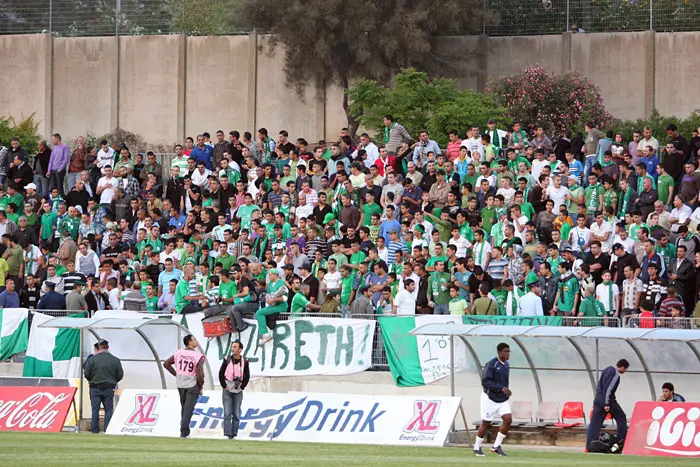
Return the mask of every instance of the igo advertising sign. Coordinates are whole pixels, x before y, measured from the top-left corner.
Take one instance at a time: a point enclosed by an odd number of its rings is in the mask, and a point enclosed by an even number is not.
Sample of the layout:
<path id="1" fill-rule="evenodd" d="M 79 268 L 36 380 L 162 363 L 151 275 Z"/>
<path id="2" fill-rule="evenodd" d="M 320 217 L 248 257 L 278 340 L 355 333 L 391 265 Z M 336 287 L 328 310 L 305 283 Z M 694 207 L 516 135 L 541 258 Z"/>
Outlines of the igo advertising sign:
<path id="1" fill-rule="evenodd" d="M 700 403 L 643 402 L 637 402 L 635 406 L 629 432 L 625 441 L 624 454 L 663 456 L 690 457 L 700 458 Z"/>
<path id="2" fill-rule="evenodd" d="M 452 397 L 368 396 L 339 394 L 297 393 L 244 393 L 238 439 L 364 444 L 443 446 L 459 406 L 460 398 Z M 108 434 L 179 437 L 180 405 L 178 393 L 174 390 L 125 390 L 116 409 L 108 430 Z M 221 391 L 207 391 L 198 400 L 191 423 L 191 436 L 195 438 L 223 438 Z"/>

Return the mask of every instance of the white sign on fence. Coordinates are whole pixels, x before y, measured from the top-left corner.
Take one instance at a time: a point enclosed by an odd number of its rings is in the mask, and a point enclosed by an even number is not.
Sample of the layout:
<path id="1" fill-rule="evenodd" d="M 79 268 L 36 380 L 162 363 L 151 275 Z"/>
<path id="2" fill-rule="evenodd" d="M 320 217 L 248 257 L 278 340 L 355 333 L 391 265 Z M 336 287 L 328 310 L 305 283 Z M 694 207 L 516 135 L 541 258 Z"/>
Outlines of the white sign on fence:
<path id="1" fill-rule="evenodd" d="M 243 399 L 238 439 L 355 444 L 443 446 L 445 442 L 460 403 L 460 397 L 380 396 L 295 392 L 285 393 L 264 393 L 246 392 Z M 115 435 L 158 436 L 179 437 L 180 407 L 179 396 L 177 390 L 124 390 L 106 433 Z M 198 400 L 190 426 L 192 438 L 223 438 L 221 391 L 206 391 Z"/>

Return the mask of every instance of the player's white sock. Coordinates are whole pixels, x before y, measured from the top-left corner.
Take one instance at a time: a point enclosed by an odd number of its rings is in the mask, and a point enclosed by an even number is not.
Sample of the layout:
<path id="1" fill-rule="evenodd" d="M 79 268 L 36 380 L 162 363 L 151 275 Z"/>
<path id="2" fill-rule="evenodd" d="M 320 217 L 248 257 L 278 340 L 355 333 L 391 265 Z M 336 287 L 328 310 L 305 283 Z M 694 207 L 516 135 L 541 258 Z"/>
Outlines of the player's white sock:
<path id="1" fill-rule="evenodd" d="M 484 439 L 477 436 L 475 442 L 474 446 L 474 450 L 478 450 L 481 449 Z"/>
<path id="2" fill-rule="evenodd" d="M 500 447 L 503 441 L 506 437 L 506 435 L 500 432 L 498 432 L 496 439 L 493 445 L 494 448 Z"/>

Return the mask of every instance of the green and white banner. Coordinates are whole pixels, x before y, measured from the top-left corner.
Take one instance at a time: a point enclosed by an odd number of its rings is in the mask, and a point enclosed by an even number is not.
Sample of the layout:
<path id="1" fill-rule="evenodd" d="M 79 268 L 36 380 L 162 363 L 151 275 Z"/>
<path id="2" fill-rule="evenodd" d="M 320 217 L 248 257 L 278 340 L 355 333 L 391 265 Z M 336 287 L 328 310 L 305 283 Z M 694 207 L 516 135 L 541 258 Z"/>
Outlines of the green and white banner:
<path id="1" fill-rule="evenodd" d="M 23 308 L 20 309 L 0 308 L 0 361 L 6 360 L 16 354 L 26 351 L 28 344 L 28 310 Z"/>
<path id="2" fill-rule="evenodd" d="M 428 384 L 450 375 L 450 353 L 449 338 L 441 336 L 413 336 L 408 333 L 416 327 L 432 323 L 449 324 L 487 324 L 532 326 L 539 325 L 562 326 L 562 317 L 533 317 L 481 316 L 417 315 L 413 317 L 379 316 L 379 323 L 389 367 L 397 386 L 418 386 Z M 455 372 L 465 370 L 467 362 L 467 348 L 461 340 L 456 339 L 454 357 Z"/>
<path id="3" fill-rule="evenodd" d="M 31 332 L 24 365 L 23 376 L 30 377 L 80 378 L 80 329 L 39 328 L 40 325 L 54 318 L 45 314 L 33 312 Z M 76 314 L 69 317 L 84 317 L 84 314 Z"/>

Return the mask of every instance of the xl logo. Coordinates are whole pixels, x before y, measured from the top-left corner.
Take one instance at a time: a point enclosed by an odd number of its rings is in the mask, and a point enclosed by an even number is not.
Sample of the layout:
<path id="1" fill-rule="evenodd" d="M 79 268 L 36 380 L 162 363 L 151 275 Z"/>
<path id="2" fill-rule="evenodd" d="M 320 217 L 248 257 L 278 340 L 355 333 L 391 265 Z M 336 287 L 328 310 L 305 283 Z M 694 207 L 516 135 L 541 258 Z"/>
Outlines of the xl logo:
<path id="1" fill-rule="evenodd" d="M 155 425 L 158 419 L 158 415 L 154 412 L 160 396 L 159 394 L 136 394 L 136 406 L 133 412 L 126 420 L 125 425 L 151 426 Z"/>
<path id="2" fill-rule="evenodd" d="M 404 433 L 414 433 L 412 432 L 432 434 L 437 432 L 440 426 L 439 422 L 435 420 L 439 411 L 441 401 L 426 401 L 418 400 L 414 402 L 414 414 L 407 424 L 403 429 Z"/>

